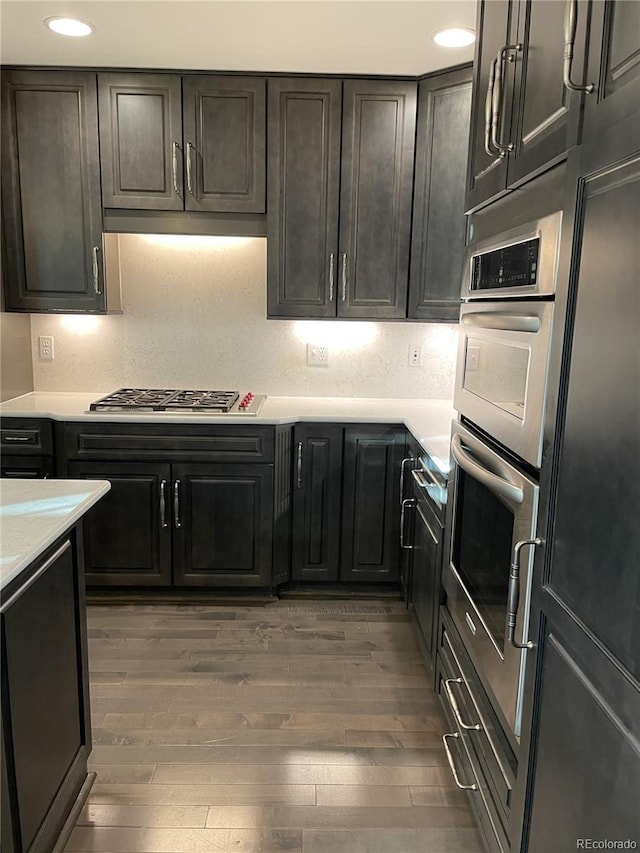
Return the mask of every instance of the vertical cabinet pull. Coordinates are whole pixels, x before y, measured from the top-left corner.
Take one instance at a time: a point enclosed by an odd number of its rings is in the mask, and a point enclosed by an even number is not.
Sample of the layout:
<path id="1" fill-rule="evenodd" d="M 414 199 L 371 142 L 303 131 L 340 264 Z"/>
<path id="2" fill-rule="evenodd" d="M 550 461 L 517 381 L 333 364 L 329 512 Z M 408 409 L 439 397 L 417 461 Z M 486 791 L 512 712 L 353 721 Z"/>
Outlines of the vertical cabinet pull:
<path id="1" fill-rule="evenodd" d="M 173 188 L 176 195 L 181 195 L 179 186 L 178 181 L 178 153 L 179 144 L 174 141 L 172 145 L 172 166 Z"/>
<path id="2" fill-rule="evenodd" d="M 92 266 L 93 282 L 95 296 L 103 294 L 100 288 L 99 273 L 98 257 L 99 247 L 95 245 L 92 249 Z"/>
<path id="3" fill-rule="evenodd" d="M 508 590 L 507 635 L 507 642 L 517 649 L 531 649 L 535 648 L 535 644 L 530 641 L 525 641 L 521 643 L 515 640 L 515 632 L 520 590 L 520 553 L 523 547 L 530 546 L 537 546 L 542 545 L 544 540 L 537 538 L 520 540 L 516 543 L 513 550 Z"/>
<path id="4" fill-rule="evenodd" d="M 159 500 L 160 518 L 160 523 L 162 528 L 167 528 L 168 524 L 166 521 L 166 495 L 165 493 L 167 480 L 162 480 L 160 484 L 160 496 Z"/>
<path id="5" fill-rule="evenodd" d="M 566 0 L 564 24 L 564 43 L 563 66 L 563 84 L 568 91 L 584 92 L 590 95 L 594 90 L 594 84 L 579 85 L 572 82 L 571 78 L 574 49 L 577 26 L 578 4 L 577 0 Z"/>
<path id="6" fill-rule="evenodd" d="M 303 442 L 299 441 L 297 448 L 297 487 L 299 490 L 302 486 L 302 460 Z"/>
<path id="7" fill-rule="evenodd" d="M 408 462 L 412 462 L 414 461 L 413 457 L 407 457 L 402 460 L 401 464 L 400 485 L 400 504 L 402 505 L 404 498 L 404 489 L 405 471 L 405 467 Z"/>
<path id="8" fill-rule="evenodd" d="M 457 702 L 449 685 L 453 683 L 458 684 L 465 684 L 464 679 L 460 678 L 455 678 L 451 679 L 445 679 L 443 683 L 444 689 L 446 693 L 456 721 L 459 727 L 465 730 L 469 730 L 482 731 L 482 725 L 478 724 L 467 724 L 462 720 L 460 710 Z"/>
<path id="9" fill-rule="evenodd" d="M 192 151 L 193 147 L 191 143 L 187 141 L 186 146 L 186 163 L 187 185 L 188 192 L 193 195 L 192 164 Z"/>
<path id="10" fill-rule="evenodd" d="M 459 739 L 460 735 L 457 733 L 448 733 L 443 735 L 442 739 L 450 769 L 456 785 L 462 790 L 478 791 L 478 786 L 474 783 L 470 785 L 465 785 L 461 784 L 456 771 L 454 761 L 447 742 L 448 738 Z"/>
<path id="11" fill-rule="evenodd" d="M 400 528 L 400 545 L 402 549 L 409 550 L 414 549 L 414 546 L 405 544 L 404 537 L 406 507 L 414 505 L 416 503 L 415 499 L 402 499 L 401 505 Z"/>
<path id="12" fill-rule="evenodd" d="M 496 56 L 491 63 L 485 102 L 485 122 L 484 145 L 486 154 L 491 157 L 499 156 L 499 152 L 491 148 L 491 135 L 493 120 L 493 96 L 495 81 L 497 58 Z"/>
<path id="13" fill-rule="evenodd" d="M 333 302 L 334 296 L 334 275 L 335 257 L 334 253 L 330 253 L 329 258 L 329 302 Z"/>
<path id="14" fill-rule="evenodd" d="M 347 281 L 347 254 L 343 252 L 342 256 L 341 277 L 341 301 L 346 301 Z"/>
<path id="15" fill-rule="evenodd" d="M 181 480 L 177 479 L 174 484 L 174 528 L 181 528 L 180 513 L 180 500 L 179 489 Z"/>
<path id="16" fill-rule="evenodd" d="M 500 157 L 504 157 L 506 154 L 514 149 L 513 143 L 509 142 L 505 144 L 499 140 L 500 125 L 503 103 L 502 68 L 504 61 L 513 62 L 515 58 L 508 52 L 513 51 L 518 52 L 522 50 L 522 44 L 504 45 L 496 55 L 495 76 L 493 89 L 491 127 L 491 143 L 497 151 Z"/>

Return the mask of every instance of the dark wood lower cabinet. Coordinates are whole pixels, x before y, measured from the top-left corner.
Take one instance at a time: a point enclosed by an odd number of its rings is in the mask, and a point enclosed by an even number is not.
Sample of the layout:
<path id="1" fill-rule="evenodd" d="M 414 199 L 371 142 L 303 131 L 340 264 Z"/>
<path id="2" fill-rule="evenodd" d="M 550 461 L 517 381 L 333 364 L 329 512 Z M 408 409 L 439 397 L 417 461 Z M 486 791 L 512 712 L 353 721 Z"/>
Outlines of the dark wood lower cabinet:
<path id="1" fill-rule="evenodd" d="M 415 520 L 413 541 L 412 594 L 413 609 L 423 638 L 428 657 L 433 661 L 438 610 L 440 601 L 440 590 L 442 567 L 442 553 L 443 527 L 425 500 L 421 500 L 417 494 L 419 487 L 416 486 Z"/>
<path id="2" fill-rule="evenodd" d="M 266 587 L 271 584 L 273 496 L 273 465 L 190 464 L 172 466 L 173 484 L 173 583 L 177 586 L 255 586 Z"/>
<path id="3" fill-rule="evenodd" d="M 69 462 L 67 472 L 69 477 L 83 479 L 108 479 L 111 484 L 111 491 L 85 515 L 84 540 L 86 581 L 89 585 L 108 586 L 169 586 L 171 582 L 171 507 L 170 502 L 171 466 L 163 463 L 109 462 Z"/>
<path id="4" fill-rule="evenodd" d="M 86 645 L 86 623 L 81 563 L 76 545 L 76 533 L 72 532 L 59 541 L 4 589 L 0 618 L 2 637 L 2 853 L 45 853 L 52 850 L 72 806 L 87 777 L 87 760 L 91 747 Z"/>
<path id="5" fill-rule="evenodd" d="M 405 429 L 395 427 L 300 424 L 294 430 L 294 483 L 292 541 L 292 579 L 302 581 L 389 582 L 399 579 L 399 507 L 398 502 L 400 469 L 405 447 Z"/>

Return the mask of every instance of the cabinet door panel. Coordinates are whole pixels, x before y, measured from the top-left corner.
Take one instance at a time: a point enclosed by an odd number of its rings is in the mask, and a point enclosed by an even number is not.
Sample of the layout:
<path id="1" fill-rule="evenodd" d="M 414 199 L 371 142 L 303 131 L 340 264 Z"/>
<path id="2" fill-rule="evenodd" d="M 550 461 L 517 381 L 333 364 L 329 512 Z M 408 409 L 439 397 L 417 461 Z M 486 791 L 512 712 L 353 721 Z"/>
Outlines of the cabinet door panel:
<path id="1" fill-rule="evenodd" d="M 84 725 L 84 694 L 80 677 L 82 669 L 76 583 L 72 548 L 70 545 L 2 614 L 3 647 L 6 651 L 6 675 L 3 671 L 3 716 L 10 715 L 16 790 L 22 850 L 29 849 L 70 767 L 86 740 Z M 5 694 L 5 678 L 10 687 L 10 694 Z"/>
<path id="2" fill-rule="evenodd" d="M 3 73 L 2 90 L 2 180 L 3 212 L 7 261 L 5 267 L 6 304 L 9 309 L 28 311 L 100 310 L 104 308 L 102 263 L 98 264 L 98 281 L 94 283 L 93 270 L 94 246 L 100 260 L 102 249 L 102 220 L 98 150 L 96 74 L 77 72 L 11 72 Z"/>
<path id="3" fill-rule="evenodd" d="M 247 586 L 266 587 L 271 585 L 273 509 L 273 465 L 200 465 L 174 465 L 172 469 L 179 505 L 180 527 L 175 527 L 176 520 L 174 512 L 174 584 L 186 586 Z"/>
<path id="4" fill-rule="evenodd" d="M 343 532 L 340 579 L 344 581 L 397 581 L 399 568 L 399 507 L 398 502 L 400 466 L 404 450 L 404 431 L 387 428 L 349 428 L 345 428 L 343 483 Z"/>
<path id="5" fill-rule="evenodd" d="M 524 45 L 524 53 L 515 54 L 517 67 L 516 102 L 519 106 L 512 139 L 515 149 L 509 157 L 507 183 L 511 185 L 561 157 L 579 141 L 579 126 L 581 111 L 582 93 L 567 91 L 563 82 L 564 27 L 565 3 L 549 3 L 544 0 L 525 0 L 521 3 L 518 41 Z M 578 23 L 575 40 L 572 72 L 574 80 L 582 82 L 584 72 L 588 9 L 587 3 L 579 3 Z"/>
<path id="6" fill-rule="evenodd" d="M 416 516 L 414 538 L 412 584 L 412 595 L 414 611 L 424 639 L 428 655 L 433 661 L 437 614 L 439 605 L 439 593 L 441 574 L 441 554 L 442 528 L 427 507 L 418 503 L 415 510 Z"/>
<path id="7" fill-rule="evenodd" d="M 583 137 L 595 138 L 613 124 L 637 111 L 640 99 L 640 4 L 634 0 L 597 0 L 593 4 L 588 68 L 586 76 L 587 82 L 595 85 L 595 91 L 586 97 Z"/>
<path id="8" fill-rule="evenodd" d="M 477 36 L 474 64 L 474 76 L 470 144 L 467 180 L 468 189 L 467 200 L 467 211 L 475 208 L 506 189 L 506 159 L 487 152 L 485 148 L 485 100 L 489 85 L 491 66 L 502 47 L 512 43 L 511 39 L 515 38 L 517 23 L 517 3 L 506 0 L 481 0 L 478 5 L 476 28 Z M 501 142 L 509 138 L 513 93 L 511 63 L 505 62 L 503 66 L 506 78 L 502 106 L 503 125 L 498 129 Z"/>
<path id="9" fill-rule="evenodd" d="M 181 81 L 178 75 L 116 74 L 99 74 L 98 79 L 100 119 L 101 167 L 104 208 L 123 208 L 178 210 L 183 209 L 182 184 L 182 150 Z M 174 165 L 174 144 L 180 147 L 176 149 Z"/>
<path id="10" fill-rule="evenodd" d="M 262 78 L 203 76 L 183 77 L 183 124 L 187 178 L 186 209 L 226 212 L 265 212 L 266 81 Z"/>
<path id="11" fill-rule="evenodd" d="M 640 788 L 640 755 L 637 738 L 637 722 L 640 717 L 640 703 L 637 692 L 632 696 L 622 674 L 613 668 L 607 685 L 600 684 L 595 669 L 591 671 L 562 638 L 551 632 L 545 639 L 543 651 L 544 659 L 540 692 L 540 716 L 535 768 L 529 851 L 575 850 L 577 839 L 637 839 L 640 830 L 636 797 Z M 628 693 L 627 719 L 620 719 L 612 705 L 622 693 Z M 592 648 L 588 653 L 595 662 L 596 656 Z M 630 719 L 636 723 L 635 730 L 629 728 Z"/>
<path id="12" fill-rule="evenodd" d="M 335 317 L 338 274 L 337 255 L 342 81 L 336 80 L 270 79 L 269 84 L 269 113 L 268 136 L 269 153 L 268 210 L 268 315 L 275 317 Z"/>
<path id="13" fill-rule="evenodd" d="M 317 580 L 334 581 L 338 580 L 340 537 L 343 428 L 338 426 L 302 426 L 295 428 L 294 439 L 296 462 L 294 481 L 292 542 L 292 576 L 294 580 Z"/>
<path id="14" fill-rule="evenodd" d="M 415 138 L 416 100 L 417 84 L 388 81 L 349 81 L 344 86 L 340 220 L 339 316 L 386 319 L 403 318 L 406 314 Z"/>
<path id="15" fill-rule="evenodd" d="M 409 317 L 424 320 L 458 320 L 465 239 L 465 176 L 467 159 L 471 101 L 471 69 L 438 76 L 421 82 L 419 88 L 418 120 L 412 238 L 409 301 Z"/>
<path id="16" fill-rule="evenodd" d="M 89 479 L 109 479 L 112 488 L 103 499 L 86 514 L 84 525 L 84 539 L 86 578 L 88 585 L 105 586 L 168 586 L 171 581 L 171 532 L 170 465 L 147 463 L 114 463 L 68 462 L 68 476 Z M 164 481 L 164 514 L 161 490 Z"/>

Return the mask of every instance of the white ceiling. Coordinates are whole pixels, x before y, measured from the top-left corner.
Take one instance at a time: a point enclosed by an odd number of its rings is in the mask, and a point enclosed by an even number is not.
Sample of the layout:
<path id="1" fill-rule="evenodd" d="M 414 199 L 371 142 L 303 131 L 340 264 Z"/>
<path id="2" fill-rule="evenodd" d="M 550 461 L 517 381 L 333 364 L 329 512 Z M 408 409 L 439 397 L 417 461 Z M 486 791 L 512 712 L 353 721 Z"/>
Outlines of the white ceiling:
<path id="1" fill-rule="evenodd" d="M 0 60 L 5 64 L 18 64 L 244 71 L 418 75 L 473 59 L 473 47 L 449 49 L 436 46 L 431 39 L 432 32 L 444 26 L 475 26 L 475 0 L 258 0 L 0 0 Z M 57 35 L 44 28 L 43 19 L 55 15 L 75 16 L 91 21 L 96 31 L 86 39 L 74 39 Z"/>

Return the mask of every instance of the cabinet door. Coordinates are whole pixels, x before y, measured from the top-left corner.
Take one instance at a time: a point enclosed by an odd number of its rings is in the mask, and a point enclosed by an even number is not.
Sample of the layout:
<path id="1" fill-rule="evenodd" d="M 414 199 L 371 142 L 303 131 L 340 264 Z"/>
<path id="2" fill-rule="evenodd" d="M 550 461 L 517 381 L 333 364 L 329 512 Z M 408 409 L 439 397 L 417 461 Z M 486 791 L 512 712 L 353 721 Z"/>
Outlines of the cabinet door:
<path id="1" fill-rule="evenodd" d="M 292 579 L 299 580 L 337 581 L 339 574 L 339 560 L 341 509 L 343 427 L 330 425 L 299 425 L 294 429 L 294 477 L 292 543 Z"/>
<path id="2" fill-rule="evenodd" d="M 109 74 L 98 74 L 102 189 L 104 208 L 183 210 L 181 78 L 177 75 L 145 74 Z"/>
<path id="3" fill-rule="evenodd" d="M 2 191 L 6 257 L 4 278 L 7 309 L 29 312 L 103 310 L 105 305 L 102 260 L 102 219 L 98 146 L 96 74 L 80 72 L 10 71 L 2 74 Z"/>
<path id="4" fill-rule="evenodd" d="M 419 87 L 417 138 L 408 316 L 414 320 L 458 320 L 465 240 L 465 178 L 467 159 L 472 88 L 471 83 L 471 68 L 422 80 Z"/>
<path id="5" fill-rule="evenodd" d="M 566 5 L 575 1 L 549 3 L 545 0 L 521 0 L 519 16 L 519 31 L 518 42 L 524 45 L 523 51 L 513 54 L 516 58 L 516 91 L 513 108 L 517 110 L 510 140 L 516 145 L 509 157 L 507 182 L 510 186 L 563 158 L 568 150 L 578 143 L 583 94 L 579 92 L 571 92 L 565 86 L 563 80 L 563 59 L 565 46 L 564 23 Z M 576 2 L 577 20 L 572 71 L 575 81 L 583 82 L 588 11 L 587 2 Z"/>
<path id="6" fill-rule="evenodd" d="M 273 508 L 273 465 L 258 465 L 193 464 L 172 466 L 174 506 L 173 530 L 174 586 L 270 587 L 271 583 Z"/>
<path id="7" fill-rule="evenodd" d="M 337 258 L 342 80 L 269 79 L 267 293 L 268 315 L 272 317 L 334 317 L 336 313 L 338 262 Z"/>
<path id="8" fill-rule="evenodd" d="M 344 84 L 338 280 L 338 315 L 342 317 L 378 319 L 398 319 L 406 316 L 412 203 L 417 84 L 413 82 L 347 80 Z"/>
<path id="9" fill-rule="evenodd" d="M 184 152 L 187 189 L 185 203 L 186 210 L 228 212 L 265 212 L 266 80 L 262 78 L 203 75 L 183 77 L 183 106 Z"/>
<path id="10" fill-rule="evenodd" d="M 170 468 L 169 464 L 143 463 L 131 463 L 69 462 L 67 468 L 68 477 L 87 479 L 109 479 L 112 488 L 103 499 L 86 514 L 84 524 L 85 575 L 87 584 L 95 586 L 168 586 L 171 582 L 171 517 Z"/>
<path id="11" fill-rule="evenodd" d="M 637 112 L 640 100 L 640 4 L 636 0 L 595 0 L 593 4 L 588 67 L 585 81 L 595 86 L 594 92 L 586 96 L 583 137 L 596 138 L 609 127 L 620 120 Z"/>
<path id="12" fill-rule="evenodd" d="M 401 462 L 404 450 L 404 430 L 384 427 L 347 427 L 345 431 L 343 479 L 343 517 L 340 579 L 344 581 L 397 581 L 399 573 L 399 508 L 398 499 Z"/>
<path id="13" fill-rule="evenodd" d="M 418 501 L 415 510 L 415 517 L 412 584 L 412 596 L 415 615 L 423 637 L 428 655 L 433 661 L 436 630 L 436 622 L 439 604 L 439 592 L 441 576 L 441 555 L 442 527 L 426 505 Z"/>
<path id="14" fill-rule="evenodd" d="M 517 3 L 510 0 L 481 0 L 478 5 L 476 28 L 477 36 L 474 64 L 473 96 L 467 182 L 468 187 L 466 209 L 472 210 L 505 190 L 507 177 L 507 157 L 499 157 L 487 134 L 487 125 L 485 113 L 486 101 L 493 64 L 504 46 L 512 44 L 517 32 Z M 499 140 L 504 141 L 510 137 L 513 94 L 511 63 L 503 62 L 503 88 L 501 108 L 502 121 L 498 131 Z"/>

